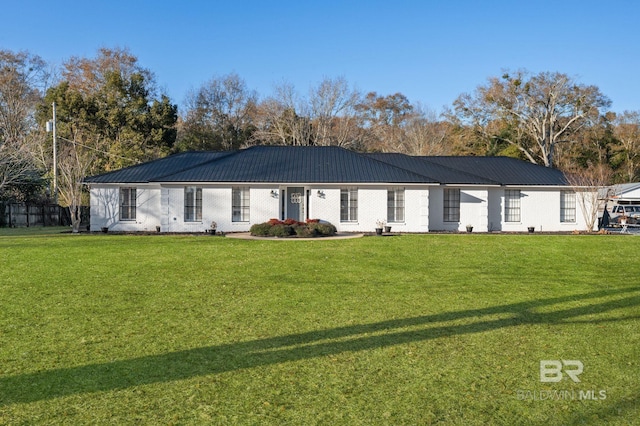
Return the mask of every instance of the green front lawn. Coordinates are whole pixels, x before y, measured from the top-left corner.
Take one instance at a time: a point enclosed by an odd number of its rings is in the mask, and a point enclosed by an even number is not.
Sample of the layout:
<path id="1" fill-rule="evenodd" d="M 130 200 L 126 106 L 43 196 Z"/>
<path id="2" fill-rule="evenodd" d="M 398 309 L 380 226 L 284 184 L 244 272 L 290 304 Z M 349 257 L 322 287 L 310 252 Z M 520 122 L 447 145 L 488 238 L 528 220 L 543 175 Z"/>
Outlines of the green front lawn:
<path id="1" fill-rule="evenodd" d="M 640 417 L 640 285 L 639 238 L 628 236 L 481 235 L 415 235 L 328 241 L 245 241 L 212 236 L 25 234 L 2 231 L 0 243 L 0 424 L 305 424 L 631 424 Z M 577 384 L 566 374 L 560 383 L 540 382 L 540 360 L 578 360 L 585 366 Z"/>

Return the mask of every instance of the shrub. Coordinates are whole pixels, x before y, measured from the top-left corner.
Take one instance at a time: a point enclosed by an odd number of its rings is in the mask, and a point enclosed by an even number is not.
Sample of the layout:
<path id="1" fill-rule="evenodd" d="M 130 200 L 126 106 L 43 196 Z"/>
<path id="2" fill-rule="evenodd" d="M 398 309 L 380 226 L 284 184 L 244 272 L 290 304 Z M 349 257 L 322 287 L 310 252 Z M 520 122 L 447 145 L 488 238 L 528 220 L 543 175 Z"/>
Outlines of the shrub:
<path id="1" fill-rule="evenodd" d="M 306 222 L 299 222 L 290 218 L 284 221 L 276 219 L 271 219 L 267 222 L 252 225 L 250 229 L 251 236 L 263 236 L 286 237 L 294 236 L 303 237 L 330 236 L 337 234 L 335 226 L 328 222 L 321 222 L 317 219 L 311 219 Z"/>
<path id="2" fill-rule="evenodd" d="M 337 231 L 335 227 L 335 226 L 330 223 L 326 222 L 322 223 L 313 223 L 308 225 L 309 229 L 314 229 L 315 231 L 318 235 L 327 236 L 331 236 L 335 235 Z"/>
<path id="3" fill-rule="evenodd" d="M 283 224 L 279 224 L 272 226 L 269 231 L 269 235 L 277 237 L 287 237 L 295 234 L 295 232 L 292 226 Z"/>
<path id="4" fill-rule="evenodd" d="M 317 230 L 306 225 L 299 225 L 293 227 L 295 232 L 298 237 L 314 237 L 318 235 Z"/>
<path id="5" fill-rule="evenodd" d="M 255 224 L 251 226 L 250 230 L 250 234 L 254 236 L 269 236 L 272 225 L 268 222 L 265 223 Z"/>

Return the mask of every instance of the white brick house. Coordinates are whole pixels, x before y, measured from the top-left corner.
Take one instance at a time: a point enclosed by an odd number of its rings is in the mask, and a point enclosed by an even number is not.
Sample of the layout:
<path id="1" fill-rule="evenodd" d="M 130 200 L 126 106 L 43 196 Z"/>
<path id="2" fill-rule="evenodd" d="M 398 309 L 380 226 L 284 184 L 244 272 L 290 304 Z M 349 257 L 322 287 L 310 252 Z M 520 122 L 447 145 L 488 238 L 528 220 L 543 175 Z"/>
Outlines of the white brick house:
<path id="1" fill-rule="evenodd" d="M 504 157 L 412 157 L 400 154 L 362 154 L 335 147 L 271 147 L 261 146 L 233 152 L 188 152 L 85 179 L 91 194 L 91 231 L 107 228 L 116 231 L 155 231 L 158 227 L 163 232 L 205 232 L 213 220 L 221 232 L 246 232 L 252 224 L 268 221 L 272 218 L 319 219 L 333 223 L 340 232 L 371 232 L 378 221 L 384 221 L 398 232 L 461 231 L 471 224 L 476 232 L 499 231 L 525 231 L 530 227 L 544 231 L 562 231 L 585 230 L 585 224 L 573 190 L 559 171 Z"/>

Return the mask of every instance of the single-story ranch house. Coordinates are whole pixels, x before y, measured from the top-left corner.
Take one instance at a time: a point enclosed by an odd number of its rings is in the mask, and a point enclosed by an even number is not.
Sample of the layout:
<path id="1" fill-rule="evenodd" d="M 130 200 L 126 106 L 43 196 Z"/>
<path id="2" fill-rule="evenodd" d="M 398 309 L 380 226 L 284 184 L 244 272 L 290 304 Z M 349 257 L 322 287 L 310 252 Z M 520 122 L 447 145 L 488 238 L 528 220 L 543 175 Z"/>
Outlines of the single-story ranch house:
<path id="1" fill-rule="evenodd" d="M 532 226 L 537 231 L 563 231 L 584 230 L 586 225 L 574 190 L 567 182 L 563 172 L 507 157 L 421 157 L 390 153 L 358 153 L 337 147 L 257 146 L 232 152 L 186 152 L 85 179 L 90 188 L 92 232 L 104 228 L 119 231 L 204 232 L 216 221 L 218 232 L 247 232 L 252 224 L 265 222 L 272 218 L 297 220 L 318 219 L 333 223 L 339 232 L 371 232 L 381 220 L 398 232 L 463 231 L 469 224 L 475 231 L 525 231 Z"/>

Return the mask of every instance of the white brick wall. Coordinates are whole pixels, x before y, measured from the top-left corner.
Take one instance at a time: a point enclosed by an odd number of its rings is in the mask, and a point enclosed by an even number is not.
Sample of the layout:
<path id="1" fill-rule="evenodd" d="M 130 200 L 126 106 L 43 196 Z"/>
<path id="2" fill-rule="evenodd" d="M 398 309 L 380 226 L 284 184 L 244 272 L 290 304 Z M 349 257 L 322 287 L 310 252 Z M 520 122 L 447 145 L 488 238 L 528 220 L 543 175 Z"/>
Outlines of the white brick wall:
<path id="1" fill-rule="evenodd" d="M 489 196 L 487 188 L 471 187 L 459 187 L 460 191 L 460 220 L 457 222 L 444 222 L 444 188 L 459 188 L 438 186 L 432 187 L 429 193 L 429 210 L 430 226 L 431 230 L 438 231 L 465 231 L 467 225 L 472 225 L 475 232 L 486 232 L 488 229 L 489 216 L 488 207 L 489 206 L 488 199 Z"/>
<path id="2" fill-rule="evenodd" d="M 217 230 L 225 232 L 247 232 L 252 224 L 264 222 L 272 218 L 277 218 L 279 214 L 279 197 L 275 198 L 271 194 L 272 189 L 277 191 L 277 186 L 259 187 L 250 187 L 249 204 L 250 209 L 249 222 L 234 222 L 232 216 L 232 188 L 228 187 L 202 185 L 202 222 L 184 222 L 184 186 L 165 188 L 168 192 L 167 207 L 169 214 L 167 232 L 202 232 L 209 229 L 212 221 L 217 222 Z"/>
<path id="3" fill-rule="evenodd" d="M 101 228 L 106 227 L 114 231 L 155 231 L 157 225 L 161 224 L 161 205 L 160 188 L 158 185 L 135 185 L 136 189 L 137 204 L 136 211 L 136 220 L 132 221 L 121 221 L 119 209 L 119 194 L 120 186 L 112 186 L 91 187 L 90 194 L 91 220 L 90 227 L 90 231 L 99 231 Z M 135 187 L 132 185 L 122 186 L 125 187 Z"/>
<path id="4" fill-rule="evenodd" d="M 494 216 L 490 218 L 491 222 L 498 223 L 502 222 L 500 229 L 495 230 L 522 232 L 527 231 L 527 227 L 534 227 L 537 232 L 543 231 L 556 232 L 582 230 L 586 230 L 586 223 L 581 209 L 578 202 L 576 206 L 576 223 L 564 223 L 560 222 L 560 191 L 555 189 L 523 187 L 521 188 L 512 188 L 521 190 L 521 220 L 518 222 L 503 222 L 504 212 L 504 188 L 494 189 L 495 193 L 491 198 L 500 201 L 501 211 L 493 211 Z"/>
<path id="5" fill-rule="evenodd" d="M 310 217 L 329 221 L 336 226 L 339 232 L 374 232 L 378 220 L 387 221 L 387 193 L 388 187 L 358 186 L 358 220 L 354 222 L 340 222 L 340 193 L 341 187 L 334 186 L 316 187 L 311 187 L 310 208 Z M 387 223 L 396 232 L 426 232 L 430 229 L 426 218 L 426 212 L 428 212 L 428 188 L 423 186 L 416 187 L 405 187 L 405 220 L 400 223 Z M 317 193 L 320 189 L 325 197 L 319 197 Z"/>
<path id="6" fill-rule="evenodd" d="M 272 218 L 280 218 L 282 191 L 288 186 L 251 184 L 250 189 L 250 222 L 232 222 L 232 188 L 219 185 L 202 185 L 203 206 L 201 222 L 184 222 L 184 186 L 174 185 L 137 185 L 137 216 L 135 221 L 119 221 L 119 185 L 92 185 L 91 190 L 91 231 L 99 231 L 103 226 L 115 231 L 154 231 L 159 224 L 163 232 L 203 232 L 210 227 L 211 221 L 217 221 L 217 230 L 225 232 L 247 232 L 251 224 L 265 222 Z M 461 187 L 461 202 L 460 221 L 456 223 L 443 222 L 443 186 L 405 186 L 405 222 L 389 224 L 394 232 L 424 232 L 442 230 L 463 231 L 468 223 L 478 232 L 491 231 L 512 231 L 525 232 L 529 226 L 534 226 L 537 231 L 568 231 L 585 229 L 585 222 L 580 206 L 576 206 L 576 223 L 560 223 L 560 191 L 552 188 L 521 187 L 521 220 L 516 223 L 506 223 L 502 220 L 504 213 L 504 188 Z M 371 232 L 375 229 L 377 220 L 387 220 L 387 186 L 358 185 L 358 220 L 354 222 L 340 222 L 340 185 L 306 185 L 304 189 L 309 190 L 308 214 L 310 218 L 326 220 L 334 224 L 340 232 Z"/>

